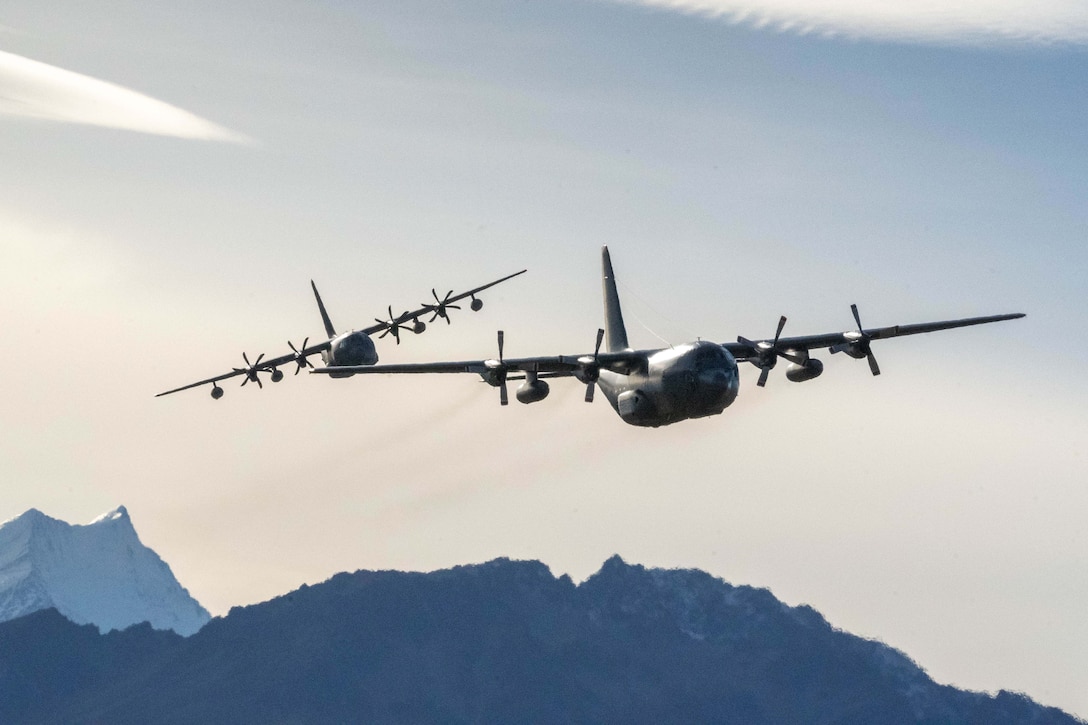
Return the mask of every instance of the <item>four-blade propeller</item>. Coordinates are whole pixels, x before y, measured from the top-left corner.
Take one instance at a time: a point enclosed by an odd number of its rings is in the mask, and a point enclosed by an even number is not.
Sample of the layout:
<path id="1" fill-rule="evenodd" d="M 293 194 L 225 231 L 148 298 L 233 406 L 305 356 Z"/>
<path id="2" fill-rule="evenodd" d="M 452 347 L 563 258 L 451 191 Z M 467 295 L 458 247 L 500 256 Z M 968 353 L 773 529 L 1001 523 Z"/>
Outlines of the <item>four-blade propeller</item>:
<path id="1" fill-rule="evenodd" d="M 503 358 L 504 338 L 504 332 L 500 329 L 497 333 L 498 359 L 486 360 L 484 364 L 487 372 L 484 377 L 485 381 L 494 386 L 500 388 L 500 404 L 504 406 L 508 405 L 509 399 L 507 385 L 507 376 L 508 372 Z"/>
<path id="2" fill-rule="evenodd" d="M 851 304 L 851 310 L 857 326 L 857 330 L 843 334 L 850 341 L 831 346 L 828 350 L 832 353 L 844 352 L 857 359 L 866 358 L 873 376 L 880 375 L 880 369 L 871 349 L 871 343 L 872 337 L 864 331 L 856 304 Z"/>
<path id="3" fill-rule="evenodd" d="M 748 360 L 761 369 L 757 386 L 764 387 L 767 381 L 770 370 L 774 368 L 779 356 L 792 362 L 801 362 L 800 357 L 788 351 L 779 348 L 778 343 L 787 320 L 786 316 L 781 316 L 778 325 L 774 338 L 772 343 L 762 342 L 756 343 L 742 336 L 738 336 L 737 341 L 755 350 L 755 356 Z"/>
<path id="4" fill-rule="evenodd" d="M 578 362 L 581 367 L 576 375 L 578 379 L 587 385 L 584 401 L 588 403 L 593 403 L 596 385 L 600 372 L 599 353 L 605 334 L 604 329 L 598 329 L 593 356 L 592 357 L 586 356 L 578 358 Z"/>

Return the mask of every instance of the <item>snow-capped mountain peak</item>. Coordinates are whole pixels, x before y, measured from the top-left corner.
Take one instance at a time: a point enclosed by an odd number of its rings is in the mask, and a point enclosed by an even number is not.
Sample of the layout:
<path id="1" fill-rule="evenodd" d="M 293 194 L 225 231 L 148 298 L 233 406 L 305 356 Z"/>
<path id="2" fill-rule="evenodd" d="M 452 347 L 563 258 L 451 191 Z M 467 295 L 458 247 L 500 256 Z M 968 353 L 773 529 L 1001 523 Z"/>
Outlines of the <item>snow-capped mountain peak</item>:
<path id="1" fill-rule="evenodd" d="M 0 621 L 6 621 L 42 609 L 53 607 L 75 623 L 97 625 L 103 632 L 146 621 L 157 629 L 171 629 L 183 635 L 193 634 L 210 619 L 209 613 L 176 581 L 168 565 L 153 551 L 141 543 L 125 507 L 120 506 L 85 525 L 71 525 L 33 509 L 0 525 Z"/>
<path id="2" fill-rule="evenodd" d="M 115 509 L 100 516 L 93 520 L 90 525 L 97 524 L 103 522 L 123 520 L 127 522 L 131 527 L 131 521 L 129 517 L 127 509 L 122 505 Z"/>

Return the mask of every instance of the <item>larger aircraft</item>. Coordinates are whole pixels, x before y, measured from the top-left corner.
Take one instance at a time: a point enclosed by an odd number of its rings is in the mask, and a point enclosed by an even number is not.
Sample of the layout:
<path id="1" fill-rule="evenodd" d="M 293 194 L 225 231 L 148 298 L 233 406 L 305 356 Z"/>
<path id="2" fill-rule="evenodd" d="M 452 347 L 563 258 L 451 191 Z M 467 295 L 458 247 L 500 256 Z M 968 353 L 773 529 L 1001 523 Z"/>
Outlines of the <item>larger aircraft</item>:
<path id="1" fill-rule="evenodd" d="M 327 366 L 323 371 L 334 377 L 348 377 L 362 367 L 376 364 L 379 358 L 371 335 L 379 332 L 378 339 L 391 335 L 399 346 L 401 330 L 421 334 L 429 323 L 443 318 L 450 325 L 450 310 L 461 309 L 457 302 L 470 297 L 469 307 L 473 312 L 482 309 L 483 301 L 476 296 L 483 291 L 524 273 L 525 269 L 459 294 L 451 290 L 440 299 L 435 288 L 431 290 L 435 303 L 425 302 L 417 309 L 394 316 L 390 305 L 388 319 L 375 319 L 375 325 L 338 334 L 331 321 L 315 283 L 311 279 L 311 285 L 328 339 L 310 346 L 308 336 L 299 347 L 288 341 L 291 353 L 268 359 L 262 354 L 251 363 L 247 354 L 243 353 L 244 366 L 225 373 L 159 393 L 155 398 L 204 385 L 211 385 L 211 398 L 216 399 L 223 397 L 224 391 L 218 382 L 243 375 L 241 386 L 251 382 L 263 388 L 260 374 L 268 372 L 271 382 L 279 382 L 284 376 L 281 366 L 295 364 L 295 375 L 306 367 L 313 368 L 307 357 L 319 353 Z M 428 314 L 432 316 L 426 322 L 420 318 Z"/>
<path id="2" fill-rule="evenodd" d="M 744 337 L 722 344 L 702 340 L 665 348 L 633 350 L 628 343 L 609 251 L 604 246 L 602 255 L 605 327 L 598 331 L 594 352 L 584 354 L 515 358 L 503 358 L 503 331 L 498 331 L 498 357 L 480 360 L 318 368 L 310 372 L 334 375 L 349 373 L 379 374 L 474 373 L 499 390 L 501 405 L 508 405 L 508 380 L 522 380 L 515 394 L 520 402 L 528 404 L 543 400 L 550 391 L 545 378 L 573 377 L 586 385 L 585 402 L 593 402 L 595 388 L 599 388 L 623 422 L 638 426 L 660 427 L 684 420 L 720 414 L 736 399 L 739 389 L 739 363 L 746 361 L 760 370 L 757 386 L 763 387 L 780 358 L 789 362 L 785 375 L 789 381 L 802 382 L 817 378 L 823 371 L 823 363 L 809 353 L 822 348 L 867 361 L 873 376 L 881 373 L 870 344 L 876 340 L 1021 318 L 1024 314 L 1018 313 L 866 329 L 862 325 L 856 304 L 850 306 L 857 328 L 849 331 L 794 337 L 781 337 L 787 317 L 780 318 L 774 339 L 754 341 Z"/>

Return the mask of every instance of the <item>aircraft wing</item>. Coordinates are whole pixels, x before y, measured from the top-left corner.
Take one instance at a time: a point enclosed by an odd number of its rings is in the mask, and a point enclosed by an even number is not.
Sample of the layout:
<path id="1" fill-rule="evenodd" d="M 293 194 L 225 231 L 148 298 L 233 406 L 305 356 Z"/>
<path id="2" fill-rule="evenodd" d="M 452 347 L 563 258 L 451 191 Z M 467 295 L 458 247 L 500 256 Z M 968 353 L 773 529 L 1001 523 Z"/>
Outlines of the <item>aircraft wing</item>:
<path id="1" fill-rule="evenodd" d="M 372 334 L 385 331 L 409 321 L 415 321 L 420 315 L 432 314 L 431 322 L 438 317 L 445 318 L 448 324 L 449 319 L 446 313 L 446 307 L 452 307 L 459 310 L 455 303 L 466 298 L 475 298 L 476 294 L 524 273 L 528 270 L 522 270 L 486 284 L 456 295 L 452 295 L 452 289 L 444 298 L 439 299 L 436 291 L 432 290 L 435 300 L 434 304 L 422 303 L 418 309 L 404 312 L 397 316 L 386 321 L 376 320 L 376 324 L 358 330 L 367 334 Z M 478 301 L 473 300 L 475 304 L 483 304 Z"/>
<path id="2" fill-rule="evenodd" d="M 292 362 L 297 363 L 299 359 L 328 350 L 331 342 L 327 340 L 321 343 L 308 346 L 298 351 L 272 358 L 266 359 L 263 355 L 254 360 L 252 364 L 242 368 L 235 368 L 230 372 L 222 374 L 157 394 L 155 397 L 159 397 L 208 384 L 212 384 L 241 375 L 247 375 L 252 370 L 256 372 L 269 372 L 278 367 Z"/>
<path id="3" fill-rule="evenodd" d="M 625 351 L 623 352 L 576 355 L 565 355 L 441 362 L 390 364 L 382 364 L 370 366 L 339 366 L 331 368 L 316 368 L 310 372 L 319 374 L 340 373 L 367 374 L 424 374 L 447 373 L 470 373 L 486 375 L 495 371 L 540 373 L 540 377 L 558 377 L 575 376 L 590 366 L 619 371 L 629 371 L 643 365 L 647 358 L 647 351 Z"/>
<path id="4" fill-rule="evenodd" d="M 777 337 L 772 340 L 751 341 L 740 337 L 737 342 L 726 342 L 723 346 L 731 352 L 738 361 L 758 361 L 770 354 L 777 354 L 791 360 L 790 353 L 830 347 L 832 352 L 849 351 L 856 356 L 869 357 L 875 375 L 879 372 L 868 346 L 870 341 L 1009 320 L 1025 317 L 1024 313 L 1015 313 L 876 328 L 862 328 L 855 305 L 851 308 L 859 327 L 851 331 L 792 337 Z M 782 317 L 779 330 L 786 320 Z"/>
<path id="5" fill-rule="evenodd" d="M 397 374 L 473 373 L 484 375 L 499 371 L 538 373 L 540 377 L 578 376 L 580 372 L 592 367 L 624 373 L 641 368 L 656 350 L 632 350 L 628 351 L 516 358 L 502 358 L 459 361 L 391 364 L 368 366 L 343 366 L 313 369 L 312 373 Z M 795 337 L 781 337 L 774 341 L 741 341 L 722 344 L 739 362 L 758 358 L 772 349 L 784 353 L 862 344 L 867 349 L 869 341 L 1021 318 L 1023 313 L 1009 314 L 866 329 Z"/>
<path id="6" fill-rule="evenodd" d="M 208 384 L 216 385 L 218 382 L 239 376 L 247 376 L 244 386 L 250 379 L 260 385 L 259 373 L 270 373 L 280 366 L 296 362 L 298 366 L 296 373 L 304 366 L 309 364 L 304 359 L 311 355 L 329 350 L 335 336 L 315 286 L 314 290 L 330 339 L 296 350 L 291 342 L 292 352 L 273 358 L 264 358 L 263 354 L 251 362 L 244 354 L 245 367 L 234 368 L 228 372 L 159 393 L 154 397 L 159 397 Z M 386 321 L 377 320 L 375 324 L 358 331 L 368 335 L 388 331 L 392 332 L 399 342 L 397 331 L 402 328 L 411 329 L 403 324 L 426 314 L 432 314 L 432 320 L 440 316 L 448 321 L 447 308 L 452 307 L 456 309 L 455 303 L 466 298 L 473 298 L 473 309 L 478 309 L 482 303 L 475 299 L 475 295 L 494 286 L 527 272 L 525 269 L 459 294 L 454 295 L 452 290 L 440 300 L 434 290 L 435 304 L 424 303 L 417 309 L 392 317 Z"/>

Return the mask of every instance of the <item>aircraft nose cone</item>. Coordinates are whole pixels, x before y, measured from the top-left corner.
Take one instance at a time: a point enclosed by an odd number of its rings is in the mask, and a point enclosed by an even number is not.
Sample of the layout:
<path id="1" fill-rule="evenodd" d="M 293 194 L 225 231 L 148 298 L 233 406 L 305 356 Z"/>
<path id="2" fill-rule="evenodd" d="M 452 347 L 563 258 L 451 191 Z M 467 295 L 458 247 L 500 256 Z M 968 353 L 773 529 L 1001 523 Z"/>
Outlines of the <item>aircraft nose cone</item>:
<path id="1" fill-rule="evenodd" d="M 729 380 L 728 375 L 722 370 L 717 370 L 705 371 L 698 376 L 700 381 L 706 388 L 713 389 L 724 389 L 728 388 Z"/>
<path id="2" fill-rule="evenodd" d="M 718 401 L 723 401 L 730 396 L 732 389 L 732 385 L 733 381 L 730 375 L 724 370 L 716 369 L 702 372 L 699 376 L 699 380 L 700 386 L 703 390 L 706 397 Z"/>

